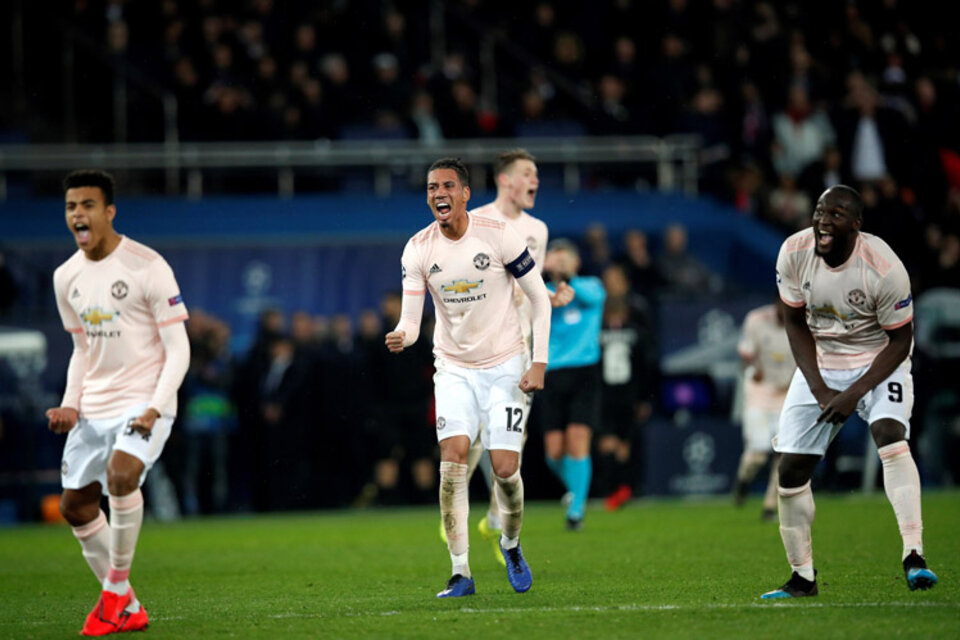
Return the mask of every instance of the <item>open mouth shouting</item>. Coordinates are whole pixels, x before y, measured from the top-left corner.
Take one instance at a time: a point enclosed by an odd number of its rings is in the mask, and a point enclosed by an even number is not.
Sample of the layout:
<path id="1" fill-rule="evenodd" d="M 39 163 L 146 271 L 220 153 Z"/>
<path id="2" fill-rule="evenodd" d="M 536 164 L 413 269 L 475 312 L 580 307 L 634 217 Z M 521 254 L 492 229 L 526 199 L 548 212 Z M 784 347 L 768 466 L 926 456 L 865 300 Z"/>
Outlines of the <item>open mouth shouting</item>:
<path id="1" fill-rule="evenodd" d="M 85 245 L 89 243 L 91 239 L 91 232 L 89 227 L 86 223 L 78 222 L 73 224 L 73 229 L 78 245 Z"/>
<path id="2" fill-rule="evenodd" d="M 817 251 L 821 253 L 829 253 L 833 247 L 834 239 L 833 234 L 828 232 L 817 229 L 815 229 L 816 245 Z"/>
<path id="3" fill-rule="evenodd" d="M 443 221 L 448 219 L 452 211 L 452 206 L 449 202 L 445 201 L 437 201 L 435 207 L 437 214 L 438 220 Z"/>

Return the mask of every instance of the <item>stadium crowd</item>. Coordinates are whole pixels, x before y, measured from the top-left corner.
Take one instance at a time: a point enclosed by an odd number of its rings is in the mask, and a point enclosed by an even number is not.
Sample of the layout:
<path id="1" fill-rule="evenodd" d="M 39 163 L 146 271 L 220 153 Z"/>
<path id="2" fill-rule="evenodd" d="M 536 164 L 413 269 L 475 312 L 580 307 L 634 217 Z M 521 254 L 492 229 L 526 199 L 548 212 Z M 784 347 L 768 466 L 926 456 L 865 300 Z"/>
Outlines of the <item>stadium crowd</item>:
<path id="1" fill-rule="evenodd" d="M 937 14 L 901 1 L 818 3 L 717 0 L 607 1 L 599 3 L 415 2 L 305 2 L 188 0 L 136 3 L 123 0 L 76 0 L 66 22 L 111 53 L 110 61 L 136 68 L 174 92 L 179 101 L 179 136 L 186 141 L 356 139 L 447 139 L 503 137 L 696 133 L 702 138 L 701 189 L 787 232 L 807 224 L 810 209 L 825 186 L 839 182 L 861 186 L 868 204 L 866 230 L 886 234 L 922 289 L 957 282 L 960 238 L 960 126 L 952 115 L 960 109 L 960 51 Z M 79 57 L 78 77 L 103 91 L 77 103 L 80 139 L 110 141 L 110 76 L 99 57 Z M 597 172 L 588 186 L 637 183 L 637 176 Z M 157 139 L 159 129 L 139 130 L 131 121 L 130 139 Z"/>

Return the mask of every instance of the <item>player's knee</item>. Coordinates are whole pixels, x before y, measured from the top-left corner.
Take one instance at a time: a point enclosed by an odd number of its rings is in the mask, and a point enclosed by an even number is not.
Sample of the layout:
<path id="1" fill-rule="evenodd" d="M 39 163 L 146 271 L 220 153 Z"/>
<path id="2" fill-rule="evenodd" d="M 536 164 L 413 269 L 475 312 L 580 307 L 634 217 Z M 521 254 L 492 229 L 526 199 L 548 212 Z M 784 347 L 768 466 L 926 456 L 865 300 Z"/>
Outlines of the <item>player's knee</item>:
<path id="1" fill-rule="evenodd" d="M 135 491 L 139 486 L 139 471 L 132 469 L 123 468 L 112 470 L 108 469 L 107 480 L 108 490 L 111 496 L 125 496 Z"/>
<path id="2" fill-rule="evenodd" d="M 500 460 L 493 464 L 493 468 L 494 474 L 500 478 L 509 478 L 517 472 L 519 468 L 519 460 L 508 459 L 504 460 Z"/>
<path id="3" fill-rule="evenodd" d="M 65 493 L 61 496 L 60 503 L 60 511 L 65 520 L 73 527 L 78 527 L 87 524 L 97 518 L 99 511 L 99 505 L 97 501 L 92 502 L 79 500 L 74 496 Z"/>
<path id="4" fill-rule="evenodd" d="M 816 457 L 812 456 L 801 456 L 786 454 L 781 457 L 779 468 L 779 486 L 785 488 L 791 488 L 800 487 L 810 480 L 814 468 L 816 463 Z"/>
<path id="5" fill-rule="evenodd" d="M 904 426 L 895 420 L 884 419 L 876 422 L 871 425 L 871 431 L 875 442 L 878 448 L 904 440 L 906 435 L 906 431 Z"/>

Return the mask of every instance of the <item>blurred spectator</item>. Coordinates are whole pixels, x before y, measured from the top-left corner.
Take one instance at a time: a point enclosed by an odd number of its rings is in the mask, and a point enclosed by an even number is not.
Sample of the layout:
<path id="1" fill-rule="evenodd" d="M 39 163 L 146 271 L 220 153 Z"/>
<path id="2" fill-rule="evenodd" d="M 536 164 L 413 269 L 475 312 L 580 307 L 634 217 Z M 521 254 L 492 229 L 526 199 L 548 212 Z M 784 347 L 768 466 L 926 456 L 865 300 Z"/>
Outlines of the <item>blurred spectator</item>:
<path id="1" fill-rule="evenodd" d="M 770 221 L 786 234 L 790 234 L 810 225 L 813 208 L 812 200 L 804 191 L 798 188 L 796 179 L 791 174 L 782 174 L 779 179 L 779 185 L 769 193 L 769 203 L 767 210 Z"/>
<path id="2" fill-rule="evenodd" d="M 906 158 L 907 123 L 901 113 L 881 104 L 880 96 L 876 90 L 860 72 L 853 72 L 847 78 L 848 91 L 843 110 L 838 119 L 841 153 L 853 179 L 860 182 L 879 180 L 889 173 L 900 180 L 904 174 L 904 162 Z"/>
<path id="3" fill-rule="evenodd" d="M 581 253 L 581 274 L 588 275 L 600 275 L 613 258 L 612 251 L 605 226 L 601 223 L 593 223 L 588 226 L 584 236 L 584 249 Z"/>
<path id="4" fill-rule="evenodd" d="M 294 341 L 288 335 L 281 335 L 271 342 L 269 360 L 260 382 L 260 431 L 257 435 L 257 453 L 263 474 L 254 494 L 260 496 L 259 509 L 285 510 L 312 506 L 314 487 L 311 468 L 314 462 L 312 438 L 317 437 L 314 412 L 311 408 L 315 402 L 311 389 L 312 378 L 309 363 L 296 349 Z"/>
<path id="5" fill-rule="evenodd" d="M 433 97 L 425 91 L 416 91 L 413 96 L 410 111 L 410 118 L 415 138 L 426 144 L 436 144 L 444 139 L 442 127 L 435 114 Z"/>
<path id="6" fill-rule="evenodd" d="M 798 177 L 798 186 L 805 191 L 812 202 L 816 202 L 825 190 L 837 184 L 850 184 L 849 180 L 843 169 L 842 157 L 838 148 L 833 145 L 829 145 L 824 150 L 820 159 L 808 165 Z"/>
<path id="7" fill-rule="evenodd" d="M 687 230 L 682 224 L 672 224 L 665 229 L 662 249 L 657 257 L 655 263 L 666 284 L 667 291 L 679 294 L 702 294 L 706 292 L 717 293 L 722 289 L 723 284 L 721 278 L 712 272 L 698 259 L 689 252 L 687 246 Z"/>
<path id="8" fill-rule="evenodd" d="M 813 109 L 806 88 L 802 85 L 794 85 L 789 88 L 787 107 L 774 115 L 772 124 L 773 136 L 772 154 L 774 167 L 779 175 L 787 174 L 798 175 L 810 164 L 821 157 L 826 147 L 834 142 L 836 135 L 827 115 L 821 111 Z"/>
<path id="9" fill-rule="evenodd" d="M 183 512 L 189 516 L 205 512 L 221 512 L 227 507 L 230 485 L 228 475 L 229 447 L 229 435 L 236 425 L 235 412 L 229 394 L 233 381 L 233 366 L 229 353 L 230 329 L 225 323 L 199 310 L 194 310 L 187 326 L 191 347 L 191 364 L 183 384 L 184 399 L 181 422 L 184 449 L 183 488 Z M 209 476 L 209 494 L 201 490 L 200 475 Z"/>
<path id="10" fill-rule="evenodd" d="M 887 242 L 903 262 L 912 278 L 916 279 L 920 277 L 922 268 L 924 238 L 921 225 L 910 206 L 905 203 L 896 180 L 888 175 L 881 178 L 876 184 L 865 183 L 860 190 L 864 201 L 863 223 L 862 230 L 877 235 Z"/>
<path id="11" fill-rule="evenodd" d="M 657 289 L 665 283 L 655 265 L 649 250 L 647 235 L 642 231 L 634 229 L 626 231 L 623 237 L 623 255 L 618 259 L 622 269 L 629 282 L 630 289 L 637 294 L 649 299 L 656 295 Z M 606 275 L 611 268 L 607 267 L 603 271 L 605 283 L 608 292 L 608 296 L 612 296 L 610 287 L 606 282 Z"/>
<path id="12" fill-rule="evenodd" d="M 367 405 L 363 448 L 369 458 L 370 477 L 364 478 L 365 484 L 355 503 L 359 506 L 374 504 L 426 503 L 435 500 L 436 481 L 435 462 L 436 437 L 430 421 L 429 410 L 432 394 L 431 378 L 434 365 L 429 341 L 419 341 L 399 354 L 390 354 L 384 346 L 383 333 L 397 326 L 400 320 L 401 296 L 400 292 L 387 292 L 381 299 L 381 318 L 372 312 L 364 313 L 359 341 L 363 353 L 365 386 L 378 390 L 375 400 Z"/>

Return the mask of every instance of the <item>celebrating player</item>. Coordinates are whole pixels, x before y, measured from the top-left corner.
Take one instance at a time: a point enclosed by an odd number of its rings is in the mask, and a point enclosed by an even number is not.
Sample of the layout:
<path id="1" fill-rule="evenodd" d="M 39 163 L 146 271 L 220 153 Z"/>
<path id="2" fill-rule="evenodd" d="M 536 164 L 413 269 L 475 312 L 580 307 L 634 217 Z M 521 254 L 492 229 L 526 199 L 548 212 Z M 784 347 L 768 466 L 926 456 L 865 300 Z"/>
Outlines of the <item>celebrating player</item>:
<path id="1" fill-rule="evenodd" d="M 780 305 L 769 304 L 751 310 L 744 320 L 738 353 L 746 366 L 743 373 L 744 403 L 742 422 L 744 449 L 740 459 L 734 493 L 737 507 L 744 503 L 751 483 L 760 469 L 766 464 L 772 450 L 772 438 L 776 436 L 778 423 L 786 392 L 795 371 L 796 366 L 784 327 L 783 311 Z M 770 521 L 776 520 L 779 454 L 774 453 L 771 463 L 768 483 L 763 500 L 762 519 Z"/>
<path id="2" fill-rule="evenodd" d="M 550 299 L 523 239 L 505 222 L 467 213 L 470 194 L 468 170 L 459 159 L 443 158 L 430 165 L 427 180 L 427 201 L 436 220 L 409 239 L 402 256 L 403 297 L 401 323 L 384 338 L 388 349 L 397 354 L 418 339 L 425 292 L 429 289 L 438 317 L 434 334 L 436 425 L 441 451 L 440 507 L 452 564 L 452 576 L 437 597 L 459 597 L 475 593 L 468 560 L 468 503 L 467 462 L 469 447 L 479 434 L 484 447 L 490 452 L 502 528 L 500 547 L 506 562 L 508 578 L 516 592 L 528 591 L 533 580 L 519 543 L 523 511 L 523 485 L 519 469 L 526 405 L 523 395 L 543 388 L 550 320 Z M 525 344 L 512 294 L 515 281 L 532 302 L 534 352 L 532 365 L 524 372 Z"/>
<path id="3" fill-rule="evenodd" d="M 149 619 L 130 586 L 129 575 L 143 517 L 143 499 L 140 488 L 150 468 L 159 459 L 176 414 L 176 393 L 189 366 L 190 350 L 184 323 L 188 315 L 172 270 L 157 252 L 115 232 L 114 178 L 101 171 L 75 171 L 65 178 L 66 223 L 80 249 L 54 272 L 55 295 L 64 328 L 72 335 L 74 344 L 61 406 L 46 411 L 51 431 L 67 434 L 63 455 L 61 511 L 81 545 L 83 555 L 102 586 L 101 598 L 87 617 L 81 634 L 95 636 L 146 628 Z M 100 509 L 100 499 L 105 488 L 109 496 L 110 520 Z"/>
<path id="4" fill-rule="evenodd" d="M 777 283 L 784 307 L 786 332 L 798 367 L 787 393 L 774 449 L 781 453 L 779 492 L 780 532 L 793 575 L 781 588 L 762 595 L 764 599 L 812 596 L 818 592 L 812 553 L 811 528 L 815 511 L 810 479 L 816 465 L 845 421 L 855 410 L 868 423 L 882 462 L 885 490 L 895 512 L 903 542 L 902 564 L 910 590 L 932 588 L 938 577 L 928 569 L 923 555 L 920 480 L 908 443 L 913 396 L 910 366 L 913 306 L 908 275 L 901 261 L 881 238 L 860 231 L 864 204 L 858 191 L 839 184 L 822 193 L 815 207 L 812 227 L 791 235 L 782 245 L 777 262 Z"/>
<path id="5" fill-rule="evenodd" d="M 524 238 L 534 260 L 536 270 L 540 273 L 545 258 L 548 239 L 548 229 L 547 224 L 525 211 L 534 207 L 539 184 L 538 172 L 534 156 L 524 149 L 517 148 L 505 151 L 498 156 L 494 166 L 497 194 L 496 200 L 469 213 L 507 222 Z M 483 444 L 478 440 L 472 444 L 468 461 L 468 484 L 477 466 L 481 466 L 487 486 L 490 490 L 490 500 L 487 513 L 479 522 L 478 529 L 482 537 L 494 546 L 495 556 L 500 563 L 505 562 L 498 548 L 500 533 L 499 510 L 492 482 L 489 458 L 483 455 Z M 519 314 L 521 329 L 527 346 L 525 365 L 529 364 L 532 330 L 532 306 L 519 285 L 514 285 L 514 300 Z M 566 283 L 562 283 L 555 292 L 549 292 L 552 307 L 563 306 L 573 298 L 574 290 Z M 529 415 L 529 402 L 524 417 L 525 422 Z M 524 442 L 527 433 L 524 429 Z"/>

